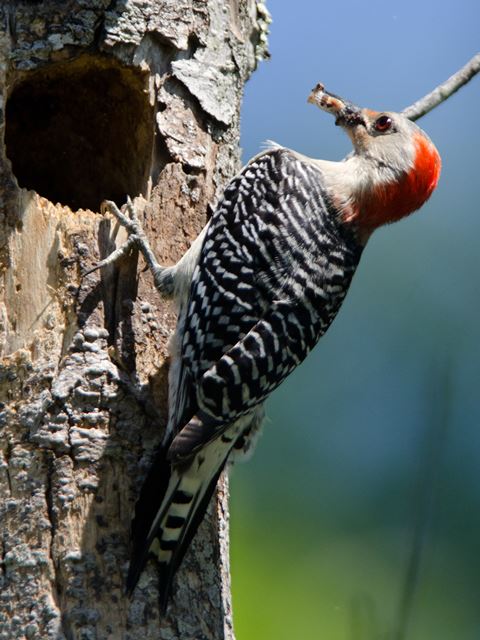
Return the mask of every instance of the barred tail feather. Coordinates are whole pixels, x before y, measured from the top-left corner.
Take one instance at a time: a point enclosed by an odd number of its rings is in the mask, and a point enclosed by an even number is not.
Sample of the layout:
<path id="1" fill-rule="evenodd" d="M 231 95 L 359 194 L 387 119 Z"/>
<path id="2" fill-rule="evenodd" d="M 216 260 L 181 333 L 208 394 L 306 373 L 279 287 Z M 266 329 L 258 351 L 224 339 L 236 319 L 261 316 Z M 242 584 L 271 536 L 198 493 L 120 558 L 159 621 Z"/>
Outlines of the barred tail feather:
<path id="1" fill-rule="evenodd" d="M 153 540 L 150 546 L 150 550 L 157 558 L 159 566 L 159 598 L 161 611 L 165 613 L 170 595 L 173 578 L 203 518 L 211 498 L 215 490 L 218 479 L 225 465 L 225 459 L 209 482 L 205 479 L 195 495 L 187 506 L 185 518 L 181 515 L 175 515 L 179 512 L 178 507 L 172 500 L 171 509 L 167 510 L 164 521 L 165 525 Z M 190 494 L 181 494 L 184 499 L 188 498 Z M 177 493 L 183 491 L 179 489 Z"/>
<path id="2" fill-rule="evenodd" d="M 154 485 L 148 480 L 150 491 L 143 491 L 137 507 L 133 530 L 134 538 L 134 548 L 127 581 L 127 592 L 132 593 L 150 554 L 156 557 L 159 567 L 159 594 L 161 610 L 165 611 L 168 601 L 173 577 L 182 560 L 187 549 L 201 522 L 220 475 L 224 467 L 232 445 L 217 439 L 202 449 L 186 464 L 171 467 L 165 459 L 162 466 L 172 470 L 167 485 L 163 487 L 163 497 L 156 513 L 152 513 L 151 504 L 159 505 L 159 486 L 155 496 L 151 495 Z M 146 506 L 142 504 L 146 501 L 151 503 Z"/>
<path id="3" fill-rule="evenodd" d="M 159 598 L 162 611 L 167 607 L 173 577 L 183 558 L 186 551 L 202 520 L 216 486 L 219 477 L 232 451 L 246 450 L 253 434 L 258 431 L 263 418 L 263 406 L 258 406 L 255 411 L 219 428 L 218 423 L 210 424 L 198 415 L 193 417 L 174 439 L 169 448 L 160 452 L 144 485 L 136 509 L 136 514 L 132 529 L 133 537 L 133 552 L 127 580 L 127 592 L 132 593 L 150 554 L 157 559 L 159 567 Z"/>
<path id="4" fill-rule="evenodd" d="M 171 466 L 166 457 L 167 450 L 163 447 L 158 451 L 144 483 L 135 507 L 135 516 L 132 523 L 131 535 L 132 543 L 132 553 L 126 587 L 127 593 L 131 595 L 137 583 L 147 559 L 148 553 L 146 546 L 147 535 L 156 516 L 160 505 L 162 506 L 171 484 Z"/>

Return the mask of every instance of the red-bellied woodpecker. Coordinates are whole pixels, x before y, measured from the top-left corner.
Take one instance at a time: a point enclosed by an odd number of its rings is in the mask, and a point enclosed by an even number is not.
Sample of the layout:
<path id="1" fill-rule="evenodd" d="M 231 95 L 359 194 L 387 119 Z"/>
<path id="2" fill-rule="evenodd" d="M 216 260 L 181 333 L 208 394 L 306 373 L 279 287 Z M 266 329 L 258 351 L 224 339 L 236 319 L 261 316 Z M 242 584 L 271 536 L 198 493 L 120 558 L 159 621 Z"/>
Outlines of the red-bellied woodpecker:
<path id="1" fill-rule="evenodd" d="M 127 586 L 132 592 L 150 552 L 159 560 L 161 605 L 166 606 L 172 578 L 202 518 L 221 471 L 234 451 L 246 450 L 262 422 L 264 401 L 307 355 L 332 322 L 344 298 L 368 238 L 377 227 L 398 220 L 422 206 L 437 185 L 441 164 L 439 154 L 426 134 L 402 114 L 362 109 L 326 91 L 318 84 L 308 100 L 334 115 L 353 143 L 354 151 L 341 163 L 312 159 L 278 145 L 256 156 L 227 187 L 208 225 L 179 263 L 172 267 L 158 266 L 130 204 L 130 218 L 121 213 L 112 202 L 106 205 L 131 234 L 127 243 L 97 267 L 112 261 L 134 244 L 142 251 L 161 293 L 175 296 L 179 303 L 178 325 L 172 345 L 168 428 L 164 439 L 163 458 L 154 469 L 139 501 L 133 530 L 134 548 Z"/>

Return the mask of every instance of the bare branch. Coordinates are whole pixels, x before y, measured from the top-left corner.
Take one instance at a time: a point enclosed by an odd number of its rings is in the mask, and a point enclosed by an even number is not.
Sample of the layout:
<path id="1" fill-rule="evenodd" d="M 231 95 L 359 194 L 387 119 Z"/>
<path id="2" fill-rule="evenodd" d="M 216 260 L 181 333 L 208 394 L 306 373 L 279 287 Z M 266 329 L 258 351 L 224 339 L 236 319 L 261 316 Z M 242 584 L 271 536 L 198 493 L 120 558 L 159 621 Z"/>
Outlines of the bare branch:
<path id="1" fill-rule="evenodd" d="M 405 108 L 402 113 L 411 120 L 415 121 L 429 112 L 451 96 L 454 93 L 473 78 L 480 70 L 480 53 L 477 53 L 468 63 L 435 89 L 413 104 Z"/>

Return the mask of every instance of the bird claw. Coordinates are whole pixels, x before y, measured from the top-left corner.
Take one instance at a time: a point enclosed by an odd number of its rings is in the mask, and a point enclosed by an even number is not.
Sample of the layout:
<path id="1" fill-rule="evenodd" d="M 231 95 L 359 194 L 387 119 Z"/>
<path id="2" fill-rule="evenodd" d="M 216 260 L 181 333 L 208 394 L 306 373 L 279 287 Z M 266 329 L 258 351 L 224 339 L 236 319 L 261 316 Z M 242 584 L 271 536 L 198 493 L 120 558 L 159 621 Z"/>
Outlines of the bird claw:
<path id="1" fill-rule="evenodd" d="M 130 197 L 127 197 L 127 202 L 125 206 L 128 214 L 128 216 L 123 213 L 113 201 L 107 200 L 103 201 L 100 208 L 102 214 L 109 213 L 114 216 L 121 225 L 128 231 L 129 235 L 144 235 L 140 221 L 136 214 L 134 205 Z"/>
<path id="2" fill-rule="evenodd" d="M 130 235 L 125 243 L 116 249 L 104 259 L 88 269 L 82 271 L 81 276 L 83 278 L 92 273 L 100 269 L 115 263 L 126 255 L 131 249 L 137 245 L 139 239 L 138 236 Z"/>
<path id="3" fill-rule="evenodd" d="M 119 247 L 103 260 L 82 273 L 82 278 L 93 272 L 104 267 L 114 264 L 128 254 L 133 247 L 142 253 L 147 266 L 152 272 L 157 290 L 164 296 L 171 296 L 173 292 L 173 282 L 171 274 L 172 269 L 168 267 L 163 267 L 159 265 L 145 235 L 140 221 L 136 213 L 134 205 L 130 197 L 127 197 L 127 202 L 125 206 L 127 214 L 121 211 L 113 201 L 107 200 L 102 202 L 100 210 L 102 214 L 108 213 L 114 216 L 122 227 L 124 227 L 128 234 L 128 239 Z"/>
<path id="4" fill-rule="evenodd" d="M 127 215 L 121 211 L 117 205 L 112 200 L 106 200 L 101 203 L 100 209 L 101 215 L 109 214 L 113 215 L 121 226 L 124 227 L 128 234 L 128 239 L 105 258 L 90 268 L 82 271 L 82 278 L 100 269 L 115 263 L 129 253 L 132 248 L 136 248 L 144 253 L 146 251 L 153 255 L 151 251 L 138 218 L 136 214 L 134 205 L 130 197 L 127 197 L 126 209 Z"/>

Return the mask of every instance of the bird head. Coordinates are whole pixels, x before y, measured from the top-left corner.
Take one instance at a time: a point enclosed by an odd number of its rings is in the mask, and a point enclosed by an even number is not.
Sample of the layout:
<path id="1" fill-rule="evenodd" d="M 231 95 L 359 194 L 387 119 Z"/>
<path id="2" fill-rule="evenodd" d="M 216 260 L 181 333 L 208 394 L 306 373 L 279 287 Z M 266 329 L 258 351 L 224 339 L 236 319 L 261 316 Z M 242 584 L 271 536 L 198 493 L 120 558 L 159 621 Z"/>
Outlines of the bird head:
<path id="1" fill-rule="evenodd" d="M 376 111 L 359 107 L 348 101 L 326 91 L 319 83 L 310 95 L 308 101 L 335 116 L 335 123 L 343 128 L 353 143 L 354 151 L 351 156 L 357 169 L 343 213 L 344 222 L 354 222 L 367 233 L 384 224 L 395 221 L 419 209 L 430 196 L 438 183 L 441 166 L 440 156 L 427 134 L 401 113 Z"/>

